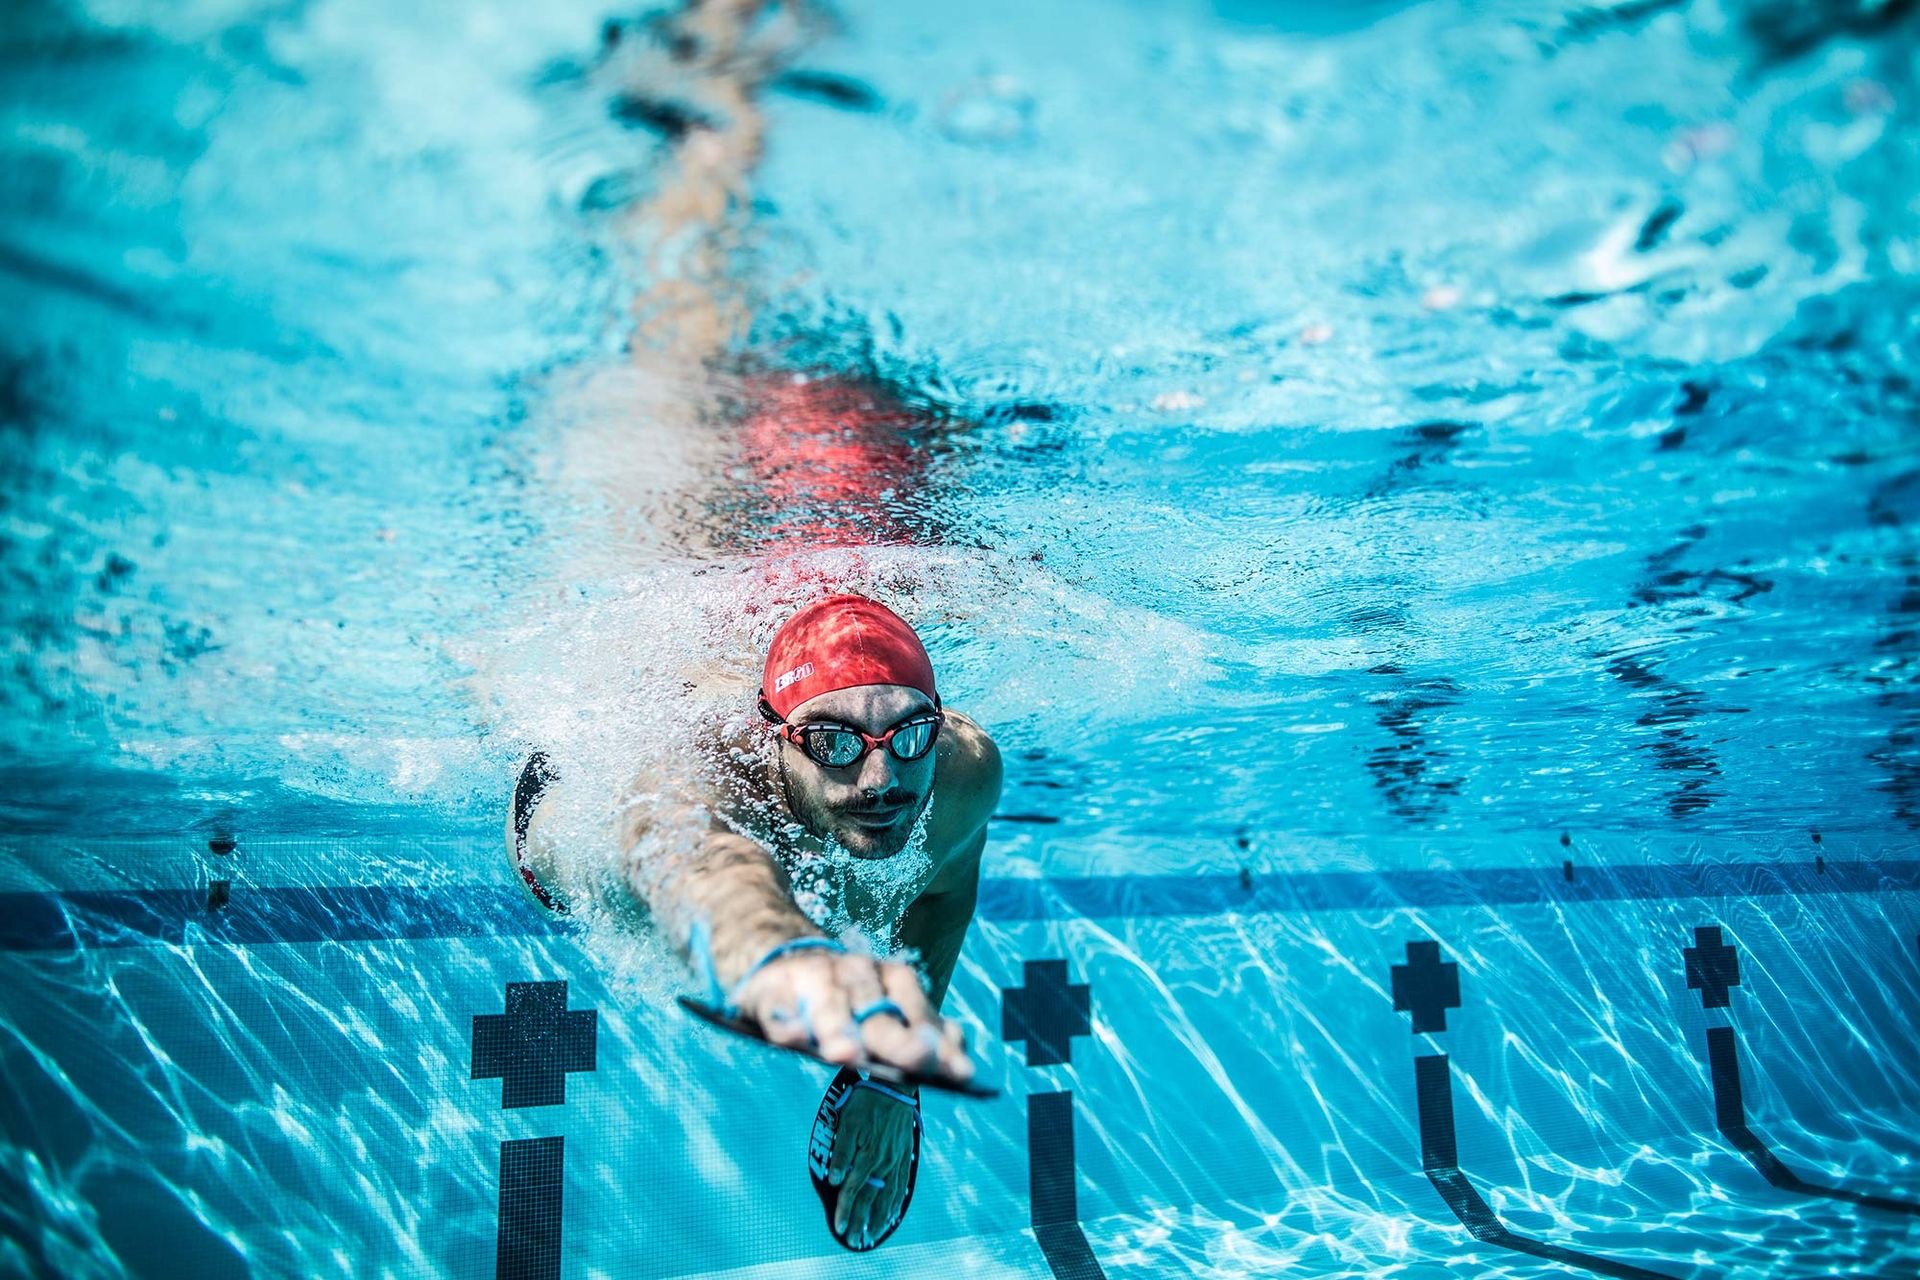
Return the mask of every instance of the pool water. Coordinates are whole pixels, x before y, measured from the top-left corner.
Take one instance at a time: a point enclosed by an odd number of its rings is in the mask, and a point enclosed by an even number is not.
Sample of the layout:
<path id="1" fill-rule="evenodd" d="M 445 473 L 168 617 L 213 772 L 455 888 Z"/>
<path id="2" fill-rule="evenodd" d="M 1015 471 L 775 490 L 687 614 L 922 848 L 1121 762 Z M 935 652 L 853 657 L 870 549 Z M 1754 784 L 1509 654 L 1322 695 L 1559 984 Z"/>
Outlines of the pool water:
<path id="1" fill-rule="evenodd" d="M 761 96 L 766 131 L 727 264 L 748 320 L 714 365 L 633 358 L 634 303 L 672 246 L 635 215 L 673 179 L 674 148 L 609 77 L 603 7 L 26 0 L 0 30 L 0 457 L 9 677 L 1 686 L 0 1272 L 52 1276 L 1892 1276 L 1920 1274 L 1920 540 L 1920 31 L 1906 6 L 1832 3 L 849 4 Z M 675 748 L 685 685 L 750 700 L 764 639 L 793 604 L 833 582 L 886 599 L 922 631 L 946 701 L 989 728 L 1007 763 L 977 914 L 945 1010 L 969 1026 L 995 1101 L 931 1095 L 912 1211 L 879 1251 L 840 1251 L 804 1173 L 825 1068 L 724 1036 L 673 1005 L 682 980 L 613 914 L 553 920 L 522 889 L 499 839 L 514 773 L 534 745 L 605 785 Z"/>

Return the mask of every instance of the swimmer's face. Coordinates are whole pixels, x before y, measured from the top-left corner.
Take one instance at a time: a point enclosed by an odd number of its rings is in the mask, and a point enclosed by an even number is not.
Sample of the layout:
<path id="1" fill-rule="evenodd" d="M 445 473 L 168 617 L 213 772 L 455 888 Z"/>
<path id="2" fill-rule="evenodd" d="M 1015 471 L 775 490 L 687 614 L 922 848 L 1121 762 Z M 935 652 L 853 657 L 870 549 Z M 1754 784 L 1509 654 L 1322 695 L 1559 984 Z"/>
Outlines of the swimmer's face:
<path id="1" fill-rule="evenodd" d="M 882 859 L 901 851 L 933 789 L 938 744 L 915 761 L 900 761 L 886 747 L 871 750 L 852 764 L 837 768 L 821 765 L 794 744 L 776 738 L 777 747 L 784 755 L 790 801 L 796 818 L 821 838 L 831 836 L 856 857 Z M 821 694 L 796 706 L 786 719 L 796 727 L 813 723 L 855 728 L 877 737 L 906 720 L 933 712 L 933 700 L 917 689 L 896 685 L 866 685 Z"/>

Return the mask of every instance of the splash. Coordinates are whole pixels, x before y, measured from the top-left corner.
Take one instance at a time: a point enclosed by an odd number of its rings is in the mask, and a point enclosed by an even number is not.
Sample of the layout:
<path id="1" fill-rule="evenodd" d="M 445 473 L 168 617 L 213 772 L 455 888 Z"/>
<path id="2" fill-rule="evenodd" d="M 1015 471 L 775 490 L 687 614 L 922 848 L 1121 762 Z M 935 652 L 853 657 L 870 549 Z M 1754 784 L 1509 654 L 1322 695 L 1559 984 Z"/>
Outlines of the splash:
<path id="1" fill-rule="evenodd" d="M 819 927 L 857 950 L 876 955 L 890 954 L 897 945 L 897 923 L 933 874 L 934 864 L 926 848 L 928 824 L 935 800 L 930 792 L 899 852 L 885 858 L 861 858 L 830 835 L 822 852 L 803 852 L 792 875 L 796 905 Z"/>
<path id="2" fill-rule="evenodd" d="M 970 688 L 1043 720 L 1067 683 L 1095 701 L 1091 717 L 1139 711 L 1211 675 L 1209 637 L 1062 583 L 1043 565 L 980 547 L 829 547 L 788 556 L 727 563 L 687 558 L 649 563 L 618 579 L 571 584 L 549 608 L 468 657 L 499 737 L 547 752 L 561 777 L 546 824 L 557 849 L 557 881 L 590 931 L 589 948 L 611 947 L 609 964 L 618 970 L 667 958 L 661 939 L 650 953 L 617 936 L 647 922 L 646 893 L 684 868 L 717 825 L 769 847 L 799 828 L 784 805 L 752 793 L 743 780 L 771 765 L 772 738 L 760 732 L 754 704 L 767 643 L 786 617 L 814 599 L 849 590 L 879 600 L 909 620 L 930 650 L 949 706 L 975 705 Z M 860 859 L 834 842 L 789 867 L 797 906 L 823 930 L 880 955 L 895 946 L 875 922 L 898 919 L 932 869 L 926 839 L 931 802 L 923 808 L 902 851 L 886 859 Z M 1087 618 L 1115 619 L 1124 651 L 1090 641 Z M 1186 673 L 1187 679 L 1145 682 L 1140 672 Z M 985 697 L 987 721 L 1007 720 Z M 677 981 L 685 965 L 666 965 Z"/>

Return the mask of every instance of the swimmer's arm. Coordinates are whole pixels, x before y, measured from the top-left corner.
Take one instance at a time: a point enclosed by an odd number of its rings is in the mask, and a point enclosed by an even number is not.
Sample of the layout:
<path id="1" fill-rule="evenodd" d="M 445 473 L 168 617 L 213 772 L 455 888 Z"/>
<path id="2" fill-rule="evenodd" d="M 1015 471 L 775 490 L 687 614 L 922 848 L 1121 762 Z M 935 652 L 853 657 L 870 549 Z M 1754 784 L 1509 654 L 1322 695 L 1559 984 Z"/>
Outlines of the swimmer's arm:
<path id="1" fill-rule="evenodd" d="M 956 738 L 964 745 L 955 761 L 961 792 L 969 797 L 971 836 L 962 841 L 925 893 L 911 905 L 900 927 L 901 942 L 919 950 L 933 1008 L 940 1010 L 975 910 L 981 862 L 989 822 L 1002 794 L 1004 775 L 1002 758 L 996 744 L 975 722 L 955 712 L 967 731 Z"/>
<path id="2" fill-rule="evenodd" d="M 705 920 L 715 978 L 728 991 L 752 964 L 776 943 L 800 936 L 826 936 L 796 905 L 787 873 L 763 846 L 716 823 L 693 854 L 668 870 L 629 865 L 628 881 L 657 921 L 662 922 L 676 950 L 698 973 L 701 963 L 693 954 L 695 924 Z"/>
<path id="3" fill-rule="evenodd" d="M 929 1000 L 936 1011 L 940 1010 L 975 910 L 986 830 L 984 826 L 956 852 L 952 886 L 943 891 L 924 893 L 909 908 L 898 931 L 901 944 L 919 951 L 929 987 Z"/>

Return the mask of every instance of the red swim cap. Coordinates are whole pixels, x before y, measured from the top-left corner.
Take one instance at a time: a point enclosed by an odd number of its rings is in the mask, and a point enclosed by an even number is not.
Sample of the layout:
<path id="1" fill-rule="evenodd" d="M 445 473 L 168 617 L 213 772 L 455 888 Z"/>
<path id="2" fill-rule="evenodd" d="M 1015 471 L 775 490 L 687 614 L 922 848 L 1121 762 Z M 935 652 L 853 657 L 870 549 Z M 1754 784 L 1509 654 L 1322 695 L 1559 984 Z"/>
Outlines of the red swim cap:
<path id="1" fill-rule="evenodd" d="M 822 693 L 868 684 L 894 684 L 918 689 L 937 701 L 933 670 L 927 653 L 912 627 L 884 605 L 855 594 L 838 594 L 803 607 L 778 630 L 770 645 L 763 674 L 762 697 L 783 720 L 799 704 Z"/>

